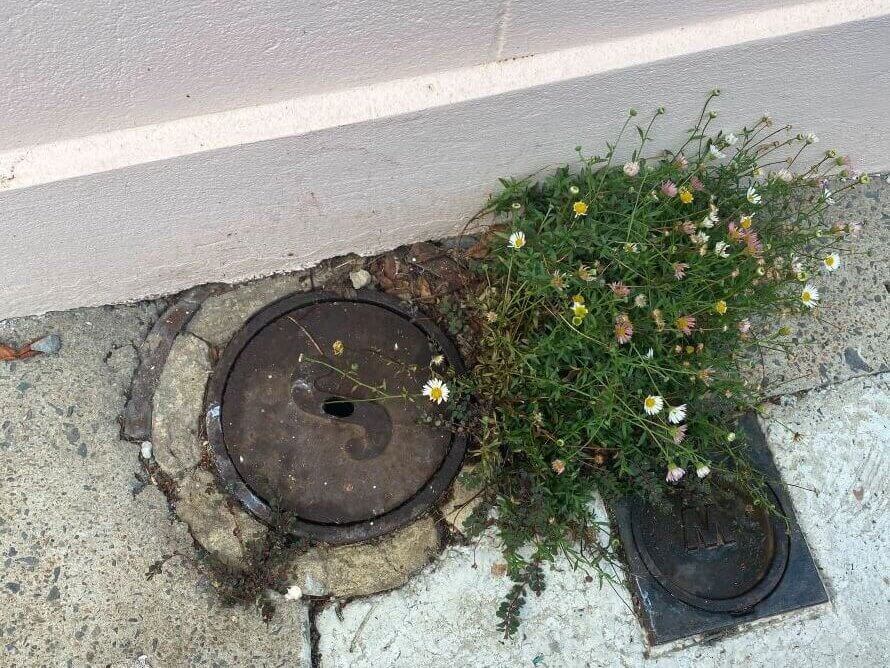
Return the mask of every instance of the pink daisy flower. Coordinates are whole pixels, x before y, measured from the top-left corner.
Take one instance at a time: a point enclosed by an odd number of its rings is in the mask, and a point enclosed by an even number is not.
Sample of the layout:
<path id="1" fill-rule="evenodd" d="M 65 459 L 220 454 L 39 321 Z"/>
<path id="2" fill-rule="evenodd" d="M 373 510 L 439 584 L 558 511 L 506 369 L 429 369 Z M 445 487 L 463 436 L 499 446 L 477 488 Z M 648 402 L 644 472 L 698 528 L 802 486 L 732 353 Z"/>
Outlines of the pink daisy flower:
<path id="1" fill-rule="evenodd" d="M 681 153 L 676 155 L 674 159 L 674 165 L 681 170 L 685 170 L 688 166 L 688 159 Z"/>
<path id="2" fill-rule="evenodd" d="M 675 323 L 678 330 L 685 336 L 690 336 L 696 325 L 696 320 L 694 316 L 688 315 L 678 317 Z"/>
<path id="3" fill-rule="evenodd" d="M 626 344 L 630 341 L 633 334 L 633 327 L 630 320 L 626 314 L 621 314 L 615 318 L 614 330 L 616 339 L 620 345 Z"/>
<path id="4" fill-rule="evenodd" d="M 610 290 L 618 297 L 621 298 L 627 297 L 630 293 L 630 288 L 624 285 L 621 281 L 609 283 Z"/>
<path id="5" fill-rule="evenodd" d="M 745 236 L 745 241 L 746 247 L 744 252 L 753 256 L 761 256 L 763 248 L 762 243 L 759 239 L 757 233 L 750 229 Z"/>
<path id="6" fill-rule="evenodd" d="M 673 197 L 677 195 L 678 189 L 675 183 L 669 180 L 662 183 L 660 189 L 663 194 L 668 197 Z"/>
<path id="7" fill-rule="evenodd" d="M 684 441 L 686 437 L 687 425 L 683 424 L 672 428 L 670 430 L 672 437 L 674 443 L 678 445 Z"/>
<path id="8" fill-rule="evenodd" d="M 682 280 L 685 276 L 686 269 L 688 269 L 689 265 L 685 263 L 674 263 L 673 266 L 675 276 L 677 280 Z"/>
<path id="9" fill-rule="evenodd" d="M 666 478 L 665 478 L 667 482 L 677 482 L 683 478 L 687 472 L 682 468 L 675 465 L 670 465 L 667 472 Z"/>
<path id="10" fill-rule="evenodd" d="M 696 191 L 700 191 L 704 190 L 704 185 L 700 179 L 696 176 L 692 176 L 689 182 L 691 187 Z"/>
<path id="11" fill-rule="evenodd" d="M 696 227 L 694 223 L 690 221 L 684 221 L 681 225 L 681 230 L 686 234 L 690 236 L 696 232 Z"/>
<path id="12" fill-rule="evenodd" d="M 745 235 L 745 231 L 738 228 L 734 222 L 730 222 L 728 225 L 728 235 L 731 240 L 736 241 L 740 241 Z"/>

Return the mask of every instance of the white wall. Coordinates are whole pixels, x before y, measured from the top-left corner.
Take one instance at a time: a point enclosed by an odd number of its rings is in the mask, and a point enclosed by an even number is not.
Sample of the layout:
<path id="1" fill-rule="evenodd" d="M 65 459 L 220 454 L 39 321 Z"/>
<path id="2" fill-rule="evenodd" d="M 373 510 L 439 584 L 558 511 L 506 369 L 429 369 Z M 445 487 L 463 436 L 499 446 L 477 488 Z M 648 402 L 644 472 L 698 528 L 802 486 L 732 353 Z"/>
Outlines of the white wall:
<path id="1" fill-rule="evenodd" d="M 0 150 L 284 100 L 305 95 L 558 49 L 728 14 L 745 9 L 783 4 L 774 0 L 694 0 L 680 4 L 652 0 L 382 0 L 207 0 L 199 2 L 176 0 L 76 0 L 69 2 L 4 1 L 0 2 L 0 42 L 3 46 L 0 73 Z"/>
<path id="2" fill-rule="evenodd" d="M 336 89 L 279 102 L 12 149 L 0 154 L 0 175 L 13 171 L 0 192 L 0 214 L 6 241 L 0 248 L 0 280 L 4 286 L 0 317 L 125 300 L 178 290 L 201 282 L 238 279 L 303 266 L 343 252 L 372 252 L 454 231 L 484 201 L 499 176 L 524 174 L 571 158 L 576 143 L 597 147 L 613 135 L 630 105 L 644 110 L 663 103 L 670 109 L 658 139 L 668 141 L 687 128 L 707 89 L 719 84 L 726 92 L 718 102 L 723 126 L 732 128 L 766 113 L 820 132 L 823 147 L 852 152 L 861 169 L 890 166 L 887 112 L 890 107 L 890 2 L 824 2 L 713 18 L 699 24 L 663 28 L 520 59 L 438 71 L 413 78 L 373 82 L 355 89 Z M 553 39 L 553 33 L 524 33 L 530 41 Z"/>

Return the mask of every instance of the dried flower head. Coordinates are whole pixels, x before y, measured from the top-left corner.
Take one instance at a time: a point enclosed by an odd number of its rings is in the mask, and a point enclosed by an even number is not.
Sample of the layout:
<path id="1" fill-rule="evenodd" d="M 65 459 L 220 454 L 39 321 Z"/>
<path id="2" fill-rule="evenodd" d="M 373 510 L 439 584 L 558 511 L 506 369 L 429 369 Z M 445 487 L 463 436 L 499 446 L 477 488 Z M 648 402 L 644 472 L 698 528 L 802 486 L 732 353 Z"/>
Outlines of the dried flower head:
<path id="1" fill-rule="evenodd" d="M 614 331 L 615 337 L 619 345 L 627 344 L 631 339 L 633 335 L 633 326 L 630 320 L 626 314 L 621 314 L 615 318 Z"/>
<path id="2" fill-rule="evenodd" d="M 626 298 L 630 293 L 630 288 L 625 285 L 620 281 L 609 283 L 609 287 L 615 296 L 621 298 Z"/>

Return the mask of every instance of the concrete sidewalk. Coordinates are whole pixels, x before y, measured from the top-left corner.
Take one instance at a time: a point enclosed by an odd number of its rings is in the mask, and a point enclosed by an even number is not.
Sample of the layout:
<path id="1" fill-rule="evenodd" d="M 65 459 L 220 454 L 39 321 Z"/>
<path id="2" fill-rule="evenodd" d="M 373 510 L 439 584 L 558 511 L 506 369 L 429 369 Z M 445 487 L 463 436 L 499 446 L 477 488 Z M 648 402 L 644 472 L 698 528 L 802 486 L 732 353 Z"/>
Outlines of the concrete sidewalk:
<path id="1" fill-rule="evenodd" d="M 886 259 L 890 245 L 890 186 L 876 179 L 838 214 L 865 226 L 858 252 L 836 275 L 818 279 L 823 301 L 819 323 L 800 322 L 796 334 L 802 344 L 793 360 L 768 359 L 766 372 L 776 400 L 766 421 L 769 442 L 797 507 L 799 519 L 832 597 L 830 609 L 773 622 L 720 641 L 690 647 L 653 659 L 645 659 L 642 635 L 624 589 L 598 588 L 562 566 L 548 576 L 548 591 L 527 603 L 519 638 L 505 642 L 495 630 L 494 610 L 509 582 L 491 571 L 501 557 L 490 537 L 471 547 L 452 547 L 403 589 L 345 604 L 341 611 L 328 604 L 317 617 L 321 666 L 541 666 L 688 665 L 721 666 L 832 665 L 879 666 L 890 664 L 888 465 L 890 437 L 890 379 L 886 333 L 890 330 L 890 276 Z M 138 446 L 120 440 L 118 420 L 137 361 L 136 349 L 164 306 L 163 302 L 87 309 L 0 322 L 1 341 L 22 343 L 54 331 L 63 337 L 62 353 L 0 366 L 0 666 L 309 666 L 309 625 L 305 603 L 280 601 L 277 615 L 266 625 L 258 609 L 223 606 L 185 528 L 171 516 L 166 500 L 156 487 L 139 483 Z"/>
<path id="2" fill-rule="evenodd" d="M 156 303 L 135 306 L 96 308 L 22 319 L 0 325 L 0 340 L 24 342 L 48 332 L 59 332 L 64 342 L 61 354 L 0 365 L 0 591 L 0 665 L 27 668 L 34 666 L 290 666 L 304 665 L 305 608 L 299 603 L 279 606 L 279 613 L 267 627 L 258 610 L 222 606 L 206 571 L 198 563 L 190 534 L 181 522 L 173 521 L 165 496 L 153 485 L 143 486 L 134 475 L 140 470 L 138 445 L 120 440 L 118 421 L 137 361 L 136 349 L 163 305 Z"/>

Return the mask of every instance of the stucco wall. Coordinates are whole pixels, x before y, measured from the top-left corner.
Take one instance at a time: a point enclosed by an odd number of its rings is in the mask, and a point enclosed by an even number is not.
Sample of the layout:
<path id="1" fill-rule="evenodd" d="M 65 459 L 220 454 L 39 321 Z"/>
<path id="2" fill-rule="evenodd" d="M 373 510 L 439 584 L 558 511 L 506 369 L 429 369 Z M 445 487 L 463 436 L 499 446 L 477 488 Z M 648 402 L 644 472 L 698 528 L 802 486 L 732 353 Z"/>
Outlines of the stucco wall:
<path id="1" fill-rule="evenodd" d="M 0 150 L 282 100 L 311 94 L 569 47 L 675 25 L 689 24 L 741 11 L 784 4 L 773 0 L 693 0 L 682 4 L 645 0 L 456 0 L 445 2 L 434 0 L 282 0 L 182 2 L 178 0 L 78 0 L 74 2 L 4 2 L 0 8 L 0 43 L 4 44 L 0 83 Z"/>
<path id="2" fill-rule="evenodd" d="M 411 78 L 388 79 L 281 101 L 75 138 L 77 117 L 60 141 L 28 145 L 0 153 L 0 213 L 7 237 L 0 249 L 0 277 L 5 291 L 0 317 L 121 301 L 178 290 L 201 282 L 239 279 L 304 266 L 343 252 L 367 253 L 453 232 L 484 201 L 499 176 L 524 174 L 571 158 L 575 144 L 597 147 L 613 135 L 630 105 L 643 110 L 664 103 L 670 110 L 657 137 L 667 143 L 687 128 L 707 89 L 719 84 L 725 91 L 718 104 L 723 127 L 733 128 L 766 112 L 819 132 L 824 148 L 835 146 L 854 155 L 860 168 L 879 169 L 890 165 L 887 111 L 890 106 L 890 2 L 823 2 L 718 15 L 701 23 L 661 28 L 593 42 L 523 58 L 441 70 Z M 147 92 L 134 111 L 177 115 L 161 99 L 153 107 Z M 556 32 L 527 30 L 523 49 L 555 39 Z M 389 76 L 384 67 L 369 68 L 366 77 Z M 606 3 L 582 3 L 594 9 Z"/>

